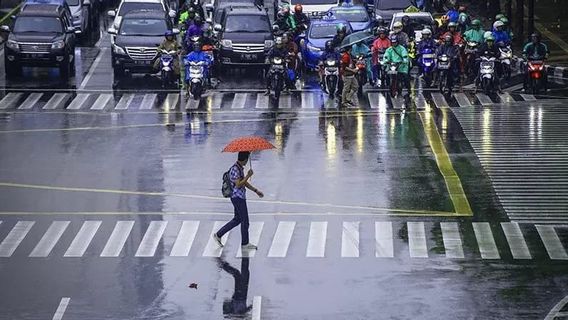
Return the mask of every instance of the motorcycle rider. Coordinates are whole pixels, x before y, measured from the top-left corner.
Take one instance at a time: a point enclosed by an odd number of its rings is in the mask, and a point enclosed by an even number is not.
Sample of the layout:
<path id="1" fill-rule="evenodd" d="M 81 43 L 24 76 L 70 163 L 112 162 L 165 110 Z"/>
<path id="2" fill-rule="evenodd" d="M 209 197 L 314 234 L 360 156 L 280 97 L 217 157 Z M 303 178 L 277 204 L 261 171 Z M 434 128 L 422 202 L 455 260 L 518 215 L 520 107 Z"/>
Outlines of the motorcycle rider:
<path id="1" fill-rule="evenodd" d="M 398 64 L 398 73 L 403 77 L 402 82 L 405 87 L 410 91 L 409 63 L 408 53 L 405 47 L 399 43 L 398 37 L 392 34 L 390 38 L 391 46 L 386 51 L 383 58 L 383 65 L 390 65 L 391 63 Z"/>
<path id="2" fill-rule="evenodd" d="M 320 61 L 318 65 L 320 80 L 320 86 L 323 87 L 324 81 L 324 73 L 323 62 L 330 58 L 334 60 L 338 63 L 339 63 L 340 59 L 340 55 L 335 49 L 331 40 L 327 40 L 325 44 L 325 48 L 323 53 L 321 57 L 320 56 Z"/>
<path id="3" fill-rule="evenodd" d="M 531 36 L 531 41 L 524 46 L 523 51 L 523 56 L 524 60 L 529 61 L 544 61 L 548 59 L 550 53 L 547 45 L 541 42 L 541 36 L 537 33 L 533 33 Z M 524 90 L 527 91 L 528 89 L 528 83 L 529 77 L 528 70 L 525 66 L 524 71 Z M 548 76 L 545 67 L 543 73 L 543 78 L 544 88 L 547 89 L 547 84 Z"/>
<path id="4" fill-rule="evenodd" d="M 274 41 L 274 44 L 267 54 L 266 59 L 266 64 L 270 64 L 272 59 L 276 57 L 281 57 L 279 58 L 285 59 L 287 55 L 288 52 L 286 46 L 285 48 L 284 42 L 282 37 L 276 37 Z M 266 90 L 265 95 L 270 95 L 271 83 L 270 77 L 266 76 L 266 86 L 267 92 Z"/>
<path id="5" fill-rule="evenodd" d="M 492 35 L 485 38 L 485 43 L 479 48 L 476 59 L 476 66 L 477 74 L 475 82 L 477 88 L 480 80 L 479 74 L 480 68 L 481 57 L 494 58 L 499 59 L 500 53 L 498 46 L 495 44 L 495 40 Z M 501 64 L 497 60 L 494 65 L 496 83 L 498 88 L 499 93 L 502 93 L 501 85 L 500 84 L 500 80 L 502 72 L 502 68 Z"/>
<path id="6" fill-rule="evenodd" d="M 448 16 L 449 20 L 449 22 L 453 22 L 457 23 L 459 18 L 459 12 L 457 9 L 455 4 L 451 2 L 448 5 L 448 12 L 445 14 Z"/>
<path id="7" fill-rule="evenodd" d="M 459 59 L 459 49 L 454 43 L 452 35 L 448 32 L 444 37 L 443 44 L 438 47 L 436 51 L 436 56 L 438 60 L 442 55 L 446 55 L 450 60 L 450 69 L 448 73 L 448 77 L 449 87 L 453 88 L 454 79 L 459 79 L 459 69 L 460 71 L 459 64 L 460 66 Z"/>
<path id="8" fill-rule="evenodd" d="M 437 39 L 441 40 L 443 35 L 447 32 L 448 32 L 449 18 L 447 15 L 445 15 L 440 18 L 440 24 L 438 24 L 435 34 L 434 38 Z"/>
<path id="9" fill-rule="evenodd" d="M 290 32 L 286 32 L 282 38 L 287 54 L 287 56 L 291 55 L 290 64 L 288 67 L 293 70 L 295 75 L 295 79 L 289 79 L 286 84 L 287 84 L 286 89 L 295 89 L 294 82 L 299 76 L 299 68 L 300 64 L 299 55 L 299 48 L 297 44 L 293 40 L 293 34 Z"/>
<path id="10" fill-rule="evenodd" d="M 196 15 L 200 16 L 203 19 L 205 19 L 205 13 L 202 5 L 200 0 L 190 0 L 188 4 L 189 8 L 191 9 L 191 8 L 195 11 Z"/>
<path id="11" fill-rule="evenodd" d="M 483 37 L 485 32 L 482 28 L 482 25 L 480 19 L 476 19 L 471 22 L 471 29 L 470 29 L 464 33 L 464 39 L 468 42 L 475 42 L 479 44 L 482 44 L 484 39 Z"/>
<path id="12" fill-rule="evenodd" d="M 342 42 L 346 36 L 346 26 L 342 24 L 341 24 L 336 27 L 336 34 L 332 40 L 332 44 L 335 49 L 338 49 L 341 45 Z"/>
<path id="13" fill-rule="evenodd" d="M 379 53 L 382 52 L 384 53 L 391 45 L 389 38 L 387 37 L 388 31 L 386 28 L 378 28 L 378 37 L 374 41 L 371 48 L 372 54 L 373 76 L 375 82 L 378 80 L 380 72 L 381 65 L 379 59 Z"/>
<path id="14" fill-rule="evenodd" d="M 361 55 L 364 57 L 366 68 L 367 78 L 371 85 L 374 85 L 374 82 L 372 74 L 371 59 L 371 51 L 369 47 L 362 41 L 357 43 L 353 44 L 351 51 L 351 55 L 353 59 L 357 59 L 358 56 Z"/>
<path id="15" fill-rule="evenodd" d="M 432 49 L 434 53 L 436 50 L 437 45 L 434 39 L 432 39 L 431 34 L 432 36 L 432 32 L 429 28 L 424 28 L 421 33 L 422 34 L 422 38 L 420 42 L 418 43 L 417 52 L 417 59 L 419 62 L 421 58 L 420 56 L 421 52 L 427 48 L 428 48 Z M 419 68 L 419 72 L 421 76 L 422 74 L 422 68 Z"/>
<path id="16" fill-rule="evenodd" d="M 407 48 L 410 40 L 409 35 L 404 32 L 403 30 L 403 26 L 402 22 L 398 21 L 393 24 L 392 35 L 396 36 L 399 44 Z"/>
<path id="17" fill-rule="evenodd" d="M 308 17 L 304 12 L 303 14 L 303 9 L 302 5 L 298 3 L 294 7 L 294 13 L 292 16 L 296 26 L 296 28 L 295 32 L 298 34 L 305 31 L 305 29 L 303 29 L 310 25 L 310 21 Z"/>
<path id="18" fill-rule="evenodd" d="M 158 47 L 158 55 L 161 50 L 170 51 L 174 51 L 179 52 L 180 46 L 177 41 L 174 32 L 171 30 L 167 30 L 164 35 L 166 37 Z M 173 70 L 175 75 L 179 76 L 180 72 L 180 68 L 179 61 L 177 54 L 174 56 L 173 65 Z M 161 63 L 159 56 L 154 62 L 153 69 L 160 72 L 159 68 Z"/>
<path id="19" fill-rule="evenodd" d="M 193 45 L 193 51 L 188 54 L 184 59 L 184 63 L 195 62 L 205 62 L 204 71 L 204 78 L 209 86 L 211 85 L 211 80 L 209 74 L 209 69 L 211 64 L 211 60 L 209 56 L 202 51 L 202 44 L 199 42 L 195 42 Z M 188 84 L 188 77 L 186 74 L 186 87 Z"/>
<path id="20" fill-rule="evenodd" d="M 499 21 L 494 21 L 492 34 L 495 41 L 498 45 L 503 45 L 507 46 L 511 44 L 511 39 L 510 34 L 506 31 L 504 29 L 505 24 L 500 20 Z"/>
<path id="21" fill-rule="evenodd" d="M 461 5 L 458 10 L 459 14 L 458 20 L 459 30 L 462 34 L 463 33 L 470 29 L 471 19 L 467 11 L 467 7 L 463 5 Z"/>
<path id="22" fill-rule="evenodd" d="M 461 33 L 457 30 L 458 24 L 455 22 L 450 22 L 448 25 L 448 31 L 443 35 L 441 40 L 445 40 L 446 35 L 450 35 L 452 38 L 453 44 L 457 46 L 463 43 L 463 38 Z"/>
<path id="23" fill-rule="evenodd" d="M 408 36 L 413 38 L 415 36 L 415 32 L 413 27 L 411 24 L 410 18 L 408 15 L 404 15 L 401 20 L 403 27 L 402 32 L 406 33 Z"/>

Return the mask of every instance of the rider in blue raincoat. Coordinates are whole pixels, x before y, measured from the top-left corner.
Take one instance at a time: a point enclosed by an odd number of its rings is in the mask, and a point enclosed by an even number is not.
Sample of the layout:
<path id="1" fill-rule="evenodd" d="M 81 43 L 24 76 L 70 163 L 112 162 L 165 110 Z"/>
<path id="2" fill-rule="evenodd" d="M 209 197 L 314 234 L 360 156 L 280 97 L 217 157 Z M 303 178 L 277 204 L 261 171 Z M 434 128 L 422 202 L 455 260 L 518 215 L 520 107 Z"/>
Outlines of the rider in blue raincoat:
<path id="1" fill-rule="evenodd" d="M 358 56 L 361 55 L 365 56 L 365 62 L 366 66 L 367 78 L 368 79 L 372 80 L 373 78 L 371 65 L 371 52 L 369 47 L 362 41 L 352 45 L 352 48 L 351 55 L 353 59 L 357 59 Z"/>
<path id="2" fill-rule="evenodd" d="M 211 64 L 211 60 L 210 56 L 202 51 L 201 43 L 195 42 L 193 47 L 193 51 L 188 54 L 184 59 L 184 64 L 187 65 L 191 62 L 201 62 L 201 61 L 205 62 L 204 73 L 204 77 L 209 85 L 210 84 L 209 69 Z M 185 83 L 188 84 L 189 78 L 189 73 L 186 67 L 185 79 Z"/>

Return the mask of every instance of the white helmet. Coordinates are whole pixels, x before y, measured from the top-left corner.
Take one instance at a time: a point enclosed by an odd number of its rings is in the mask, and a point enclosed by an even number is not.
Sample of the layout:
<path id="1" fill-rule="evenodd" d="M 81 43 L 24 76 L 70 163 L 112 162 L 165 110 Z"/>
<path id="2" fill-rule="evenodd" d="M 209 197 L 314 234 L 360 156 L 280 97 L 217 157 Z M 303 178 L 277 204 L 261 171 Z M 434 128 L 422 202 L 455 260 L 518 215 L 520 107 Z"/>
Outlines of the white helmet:
<path id="1" fill-rule="evenodd" d="M 283 44 L 283 38 L 281 37 L 276 37 L 275 39 L 275 43 L 276 45 L 280 45 Z"/>
<path id="2" fill-rule="evenodd" d="M 424 36 L 428 35 L 432 35 L 432 31 L 430 29 L 426 28 L 424 28 L 421 32 L 422 35 Z"/>
<path id="3" fill-rule="evenodd" d="M 401 21 L 396 21 L 395 23 L 394 21 L 393 27 L 393 31 L 401 31 L 403 29 L 403 25 Z"/>
<path id="4" fill-rule="evenodd" d="M 505 24 L 501 21 L 499 20 L 495 22 L 494 21 L 493 28 L 496 29 L 500 27 L 503 27 L 504 25 Z"/>

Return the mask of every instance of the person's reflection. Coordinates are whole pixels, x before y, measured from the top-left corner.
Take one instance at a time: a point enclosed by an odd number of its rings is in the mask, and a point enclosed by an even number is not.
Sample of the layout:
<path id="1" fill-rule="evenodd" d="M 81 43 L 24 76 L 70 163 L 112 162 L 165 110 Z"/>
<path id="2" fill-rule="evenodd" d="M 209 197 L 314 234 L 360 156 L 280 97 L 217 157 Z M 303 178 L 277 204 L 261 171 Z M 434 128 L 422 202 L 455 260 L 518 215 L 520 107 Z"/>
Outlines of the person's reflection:
<path id="1" fill-rule="evenodd" d="M 240 271 L 233 267 L 228 263 L 221 259 L 219 259 L 219 264 L 222 269 L 233 276 L 235 284 L 234 293 L 231 300 L 225 300 L 223 303 L 223 315 L 242 315 L 251 310 L 253 305 L 247 306 L 247 297 L 250 274 L 249 269 L 249 258 L 243 257 L 241 260 L 241 269 Z"/>

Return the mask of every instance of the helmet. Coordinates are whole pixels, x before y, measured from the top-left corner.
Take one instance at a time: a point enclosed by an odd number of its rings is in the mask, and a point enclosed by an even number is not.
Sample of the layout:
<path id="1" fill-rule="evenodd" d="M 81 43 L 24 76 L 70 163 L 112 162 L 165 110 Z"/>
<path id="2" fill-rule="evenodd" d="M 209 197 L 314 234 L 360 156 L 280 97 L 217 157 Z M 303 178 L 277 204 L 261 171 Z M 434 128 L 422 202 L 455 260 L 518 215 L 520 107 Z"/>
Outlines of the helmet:
<path id="1" fill-rule="evenodd" d="M 493 27 L 495 29 L 499 28 L 504 26 L 504 23 L 503 22 L 499 20 L 499 21 L 494 22 Z"/>
<path id="2" fill-rule="evenodd" d="M 499 20 L 504 23 L 506 26 L 509 22 L 508 18 L 504 17 Z"/>
<path id="3" fill-rule="evenodd" d="M 446 34 L 443 39 L 445 43 L 451 42 L 449 43 L 451 43 L 453 39 L 452 35 L 448 34 Z"/>
<path id="4" fill-rule="evenodd" d="M 492 32 L 490 31 L 486 31 L 483 36 L 485 40 L 489 37 L 493 37 Z"/>
<path id="5" fill-rule="evenodd" d="M 486 42 L 494 42 L 495 40 L 494 36 L 491 34 L 489 35 L 485 37 L 484 37 Z"/>
<path id="6" fill-rule="evenodd" d="M 446 24 L 448 23 L 450 19 L 448 15 L 443 15 L 441 18 L 441 20 L 442 24 Z"/>
<path id="7" fill-rule="evenodd" d="M 333 42 L 330 40 L 329 40 L 325 42 L 325 50 L 328 51 L 332 51 L 333 49 Z"/>
<path id="8" fill-rule="evenodd" d="M 454 28 L 458 26 L 458 23 L 456 22 L 451 22 L 448 24 L 448 28 L 450 28 L 454 27 Z"/>
<path id="9" fill-rule="evenodd" d="M 398 21 L 394 23 L 392 29 L 395 33 L 402 31 L 403 27 L 403 26 L 402 22 Z"/>
<path id="10" fill-rule="evenodd" d="M 206 28 L 203 32 L 203 36 L 209 38 L 212 36 L 212 31 L 211 27 Z"/>
<path id="11" fill-rule="evenodd" d="M 165 36 L 166 38 L 170 37 L 174 37 L 175 35 L 173 31 L 172 30 L 168 30 L 165 32 Z"/>
<path id="12" fill-rule="evenodd" d="M 506 17 L 504 14 L 497 14 L 495 17 L 495 19 L 496 21 Z"/>
<path id="13" fill-rule="evenodd" d="M 282 37 L 276 37 L 275 40 L 275 45 L 279 46 L 283 44 L 283 40 Z"/>
<path id="14" fill-rule="evenodd" d="M 280 31 L 280 29 L 278 25 L 276 24 L 275 23 L 272 27 L 273 34 L 274 33 L 276 33 Z"/>
<path id="15" fill-rule="evenodd" d="M 536 33 L 532 33 L 531 35 L 531 39 L 534 39 L 532 40 L 537 39 L 535 40 L 540 41 L 541 37 L 541 35 L 540 34 L 535 32 Z"/>
<path id="16" fill-rule="evenodd" d="M 281 11 L 278 11 L 277 15 L 277 19 L 283 19 L 285 18 L 285 14 L 284 11 L 280 10 Z"/>
<path id="17" fill-rule="evenodd" d="M 422 36 L 428 36 L 432 35 L 432 31 L 430 29 L 426 28 L 424 28 L 421 32 Z"/>
<path id="18" fill-rule="evenodd" d="M 460 5 L 458 11 L 461 12 L 465 12 L 467 9 L 465 5 Z"/>
<path id="19" fill-rule="evenodd" d="M 472 26 L 481 26 L 481 21 L 478 19 L 474 19 L 471 23 Z"/>
<path id="20" fill-rule="evenodd" d="M 341 24 L 338 24 L 340 25 L 337 25 L 336 29 L 337 33 L 346 33 L 346 29 L 347 30 L 345 25 Z"/>
<path id="21" fill-rule="evenodd" d="M 301 14 L 303 12 L 303 8 L 301 4 L 296 4 L 294 8 L 294 12 L 298 14 Z"/>
<path id="22" fill-rule="evenodd" d="M 398 44 L 398 37 L 396 35 L 392 35 L 391 37 L 390 35 L 390 41 L 392 45 Z"/>

